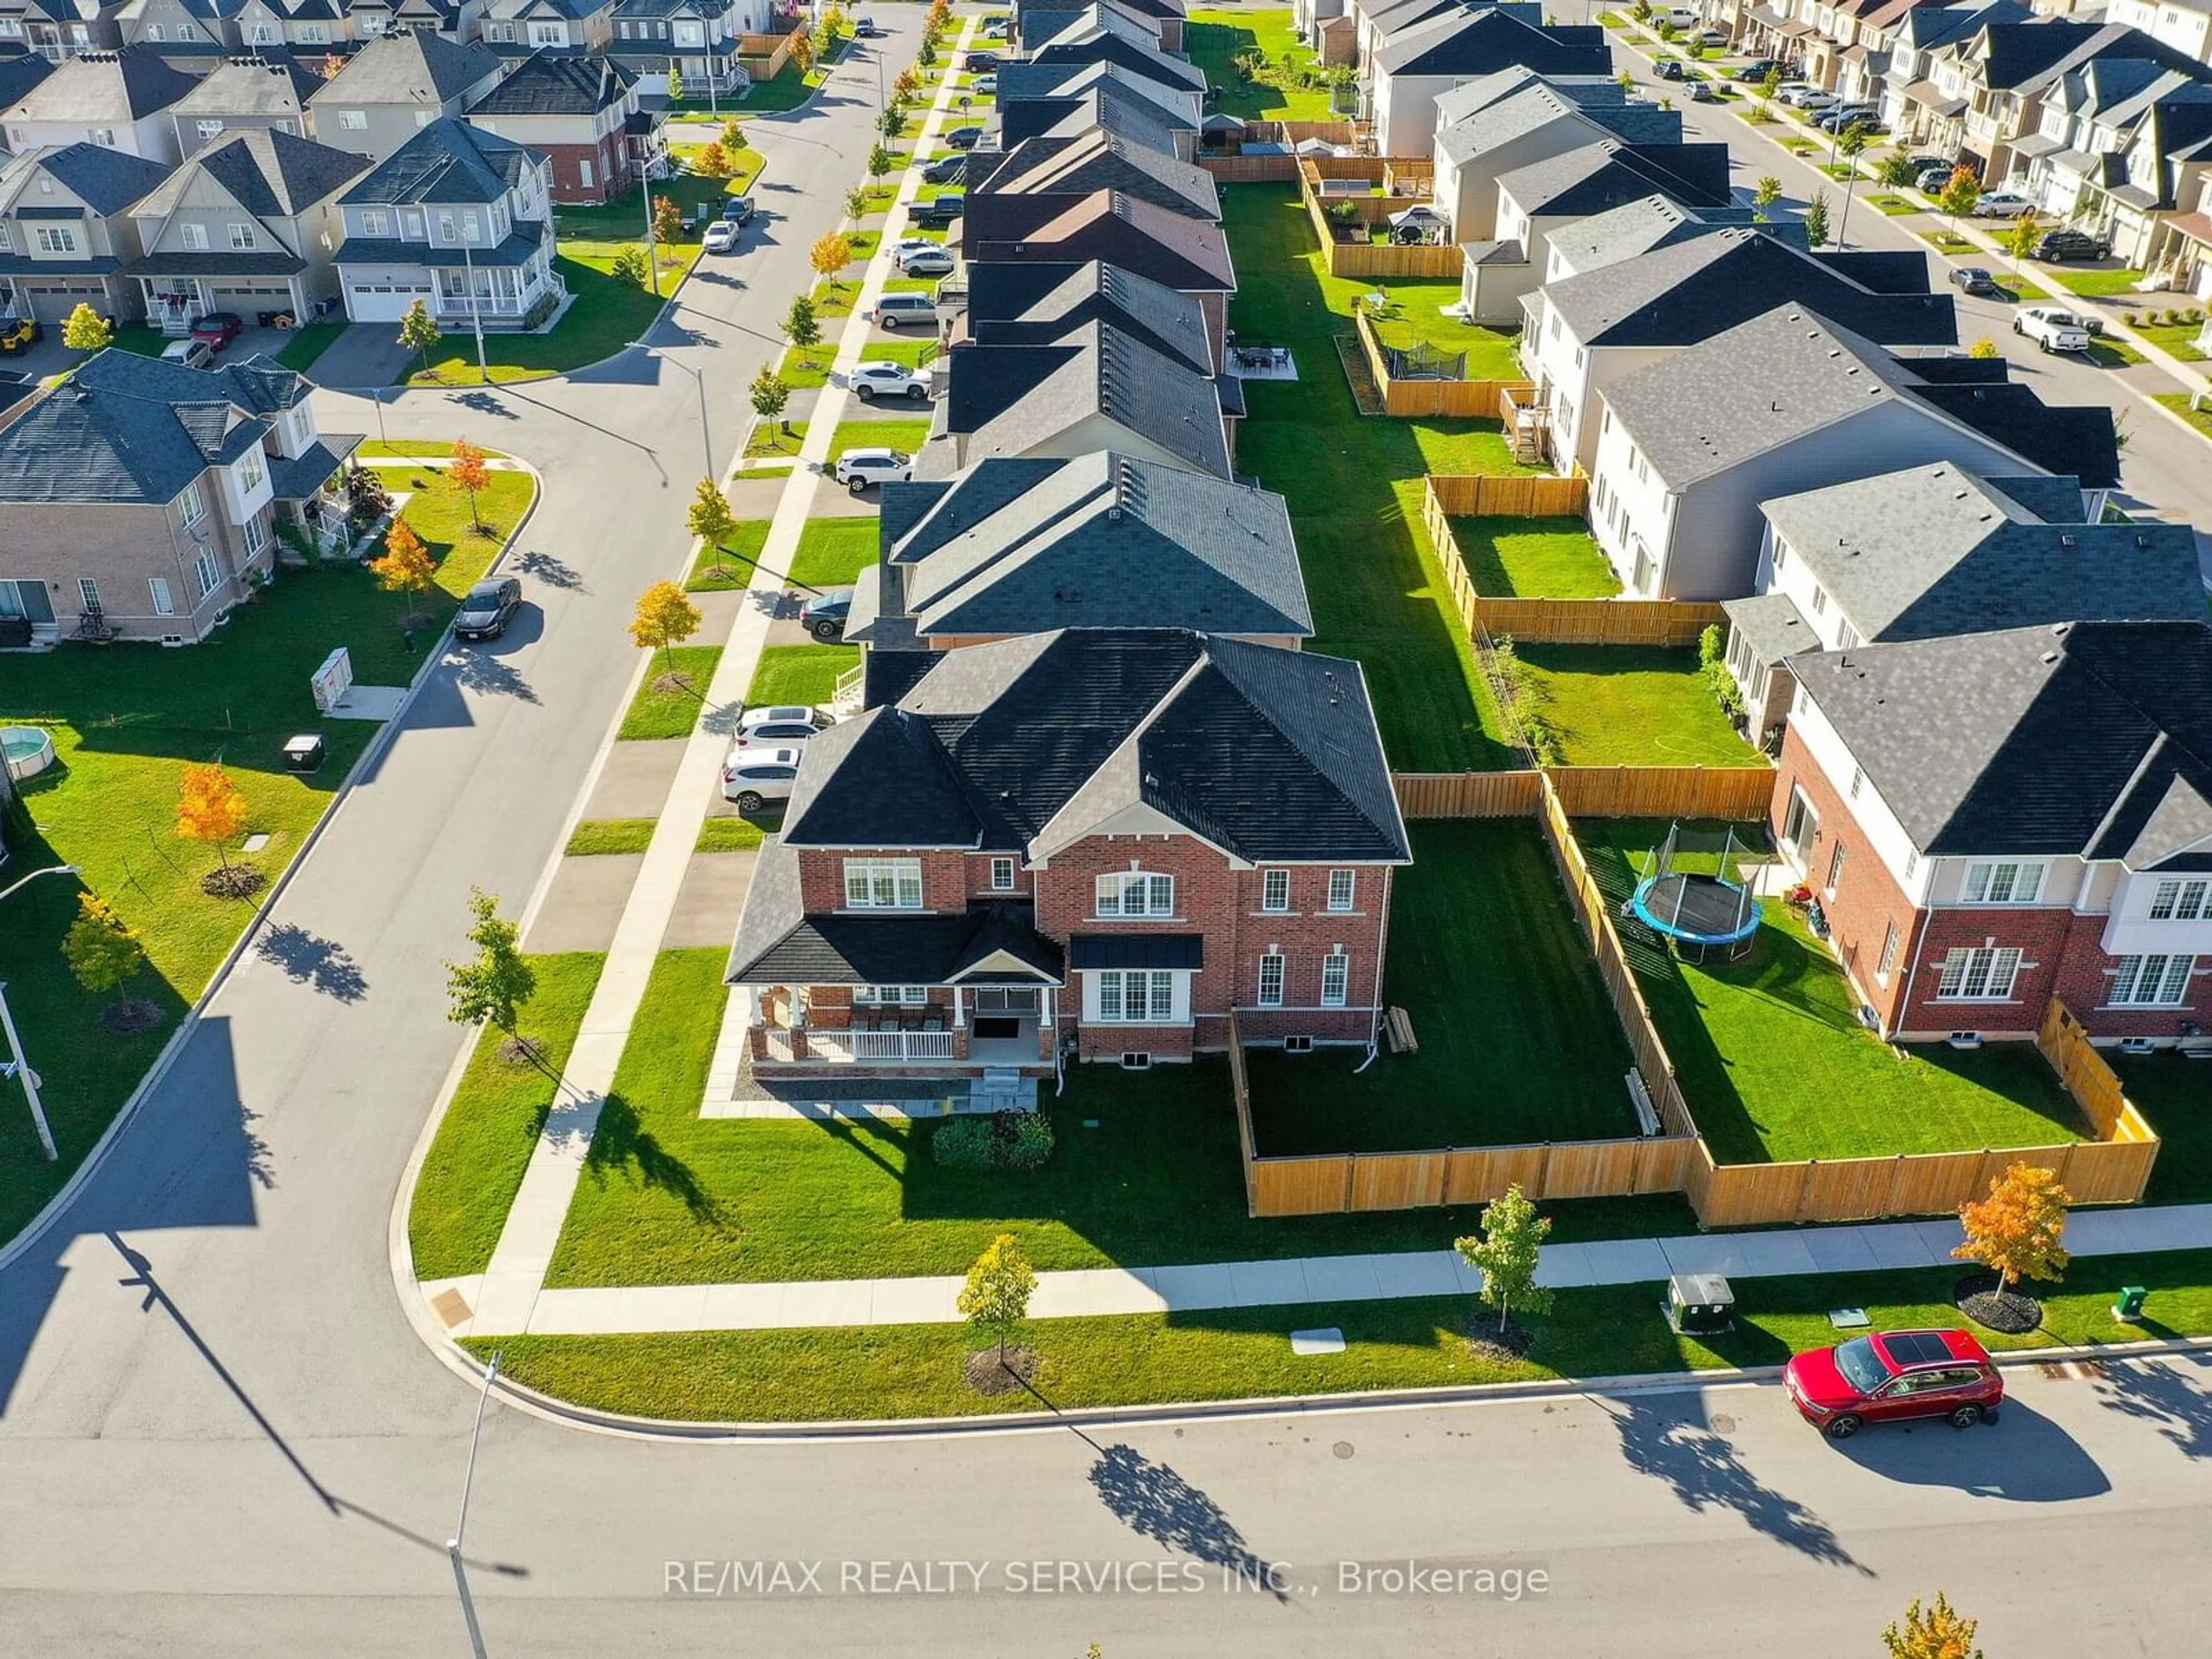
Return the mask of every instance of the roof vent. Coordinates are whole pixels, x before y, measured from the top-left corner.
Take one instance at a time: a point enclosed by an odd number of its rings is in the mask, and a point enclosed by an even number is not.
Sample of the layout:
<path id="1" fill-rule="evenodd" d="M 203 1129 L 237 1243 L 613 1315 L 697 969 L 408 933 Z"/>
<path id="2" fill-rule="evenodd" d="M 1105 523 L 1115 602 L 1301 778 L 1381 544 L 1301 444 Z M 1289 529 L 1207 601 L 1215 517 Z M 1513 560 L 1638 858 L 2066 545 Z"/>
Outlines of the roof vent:
<path id="1" fill-rule="evenodd" d="M 1006 788 L 1000 792 L 999 799 L 1001 805 L 1012 805 L 1017 799 L 1015 792 L 1010 788 Z"/>
<path id="2" fill-rule="evenodd" d="M 2051 631 L 2054 636 L 2063 637 L 2069 633 L 2072 625 L 2071 622 L 2060 622 L 2051 625 Z"/>
<path id="3" fill-rule="evenodd" d="M 2062 546 L 2069 549 L 2078 546 L 2077 539 L 2073 534 L 2062 534 L 2059 539 Z"/>
<path id="4" fill-rule="evenodd" d="M 1119 523 L 1122 517 L 1122 510 L 1119 504 L 1109 507 L 1105 515 L 1109 523 Z"/>
<path id="5" fill-rule="evenodd" d="M 2057 664 L 2060 659 L 2060 653 L 2053 651 L 2042 653 L 2040 659 L 2045 665 Z"/>

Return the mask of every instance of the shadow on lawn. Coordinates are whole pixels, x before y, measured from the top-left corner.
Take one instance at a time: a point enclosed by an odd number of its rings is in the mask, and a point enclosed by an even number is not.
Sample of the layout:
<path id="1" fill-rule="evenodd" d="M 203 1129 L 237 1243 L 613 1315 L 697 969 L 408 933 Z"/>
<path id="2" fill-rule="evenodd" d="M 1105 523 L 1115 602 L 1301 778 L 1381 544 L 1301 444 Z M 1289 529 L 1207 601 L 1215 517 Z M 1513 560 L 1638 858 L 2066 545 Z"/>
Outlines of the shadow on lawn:
<path id="1" fill-rule="evenodd" d="M 636 1109 L 622 1094 L 611 1094 L 604 1102 L 585 1166 L 587 1176 L 603 1184 L 611 1179 L 627 1180 L 669 1193 L 682 1201 L 695 1220 L 717 1234 L 733 1231 L 733 1222 L 723 1203 L 701 1182 L 690 1167 L 665 1148 L 643 1124 Z"/>

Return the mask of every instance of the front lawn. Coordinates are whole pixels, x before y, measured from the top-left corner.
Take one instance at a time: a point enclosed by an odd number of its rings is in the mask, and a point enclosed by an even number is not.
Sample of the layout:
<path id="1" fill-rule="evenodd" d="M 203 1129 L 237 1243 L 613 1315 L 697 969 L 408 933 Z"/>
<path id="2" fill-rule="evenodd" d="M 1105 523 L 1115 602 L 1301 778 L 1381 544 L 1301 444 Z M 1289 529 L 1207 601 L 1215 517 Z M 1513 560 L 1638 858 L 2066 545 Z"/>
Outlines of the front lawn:
<path id="1" fill-rule="evenodd" d="M 1297 382 L 1249 382 L 1245 391 L 1251 415 L 1238 431 L 1238 466 L 1285 497 L 1297 532 L 1301 565 L 1318 628 L 1311 649 L 1354 658 L 1363 664 L 1392 764 L 1405 770 L 1443 771 L 1515 764 L 1420 514 L 1425 473 L 1516 473 L 1494 421 L 1398 420 L 1359 416 L 1337 359 L 1335 337 L 1351 333 L 1351 303 L 1364 286 L 1327 277 L 1309 217 L 1292 186 L 1240 185 L 1224 193 L 1226 223 L 1243 283 L 1230 316 L 1242 342 L 1291 347 L 1301 377 Z"/>
<path id="2" fill-rule="evenodd" d="M 1954 1267 L 1735 1279 L 1736 1329 L 1723 1337 L 1678 1336 L 1667 1326 L 1658 1283 L 1560 1289 L 1546 1315 L 1514 1316 L 1535 1333 L 1528 1356 L 1517 1363 L 1475 1358 L 1465 1337 L 1474 1300 L 1464 1295 L 1034 1322 L 1027 1336 L 1038 1352 L 1037 1395 L 1062 1408 L 1720 1370 L 1771 1364 L 1838 1340 L 1828 1310 L 1856 1305 L 1882 1330 L 1958 1325 L 1949 1297 Z M 473 1338 L 464 1344 L 482 1358 L 500 1349 L 505 1375 L 550 1395 L 600 1410 L 685 1421 L 790 1421 L 983 1415 L 1040 1410 L 1038 1397 L 1023 1389 L 984 1398 L 962 1382 L 962 1364 L 972 1345 L 964 1326 L 945 1324 L 601 1336 Z M 2006 1352 L 2212 1332 L 2212 1251 L 2181 1251 L 2094 1259 L 2094 1284 L 2045 1296 L 2044 1327 L 2021 1337 L 1978 1330 L 1986 1347 Z M 1632 1455 L 1671 1430 L 1663 1413 L 1629 1408 L 1620 1427 Z M 2114 1324 L 2111 1285 L 2139 1284 L 2152 1291 L 2142 1327 Z M 1328 1326 L 1343 1332 L 1346 1350 L 1326 1357 L 1292 1354 L 1288 1333 Z M 2147 1395 L 2142 1411 L 2165 1419 L 2172 1410 Z M 2133 1408 L 2124 1388 L 2114 1404 Z"/>
<path id="3" fill-rule="evenodd" d="M 1620 586 L 1583 520 L 1571 515 L 1539 518 L 1492 517 L 1453 519 L 1450 526 L 1476 590 L 1486 596 L 1568 599 L 1608 599 L 1620 592 Z"/>
<path id="4" fill-rule="evenodd" d="M 501 1052 L 508 1040 L 497 1030 L 483 1030 L 425 1158 L 409 1206 L 409 1233 L 415 1273 L 424 1280 L 475 1273 L 488 1265 L 545 1119 L 605 959 L 597 953 L 579 952 L 529 958 L 538 977 L 537 991 L 524 1006 L 519 1030 L 538 1049 L 537 1058 L 507 1059 Z"/>
<path id="5" fill-rule="evenodd" d="M 1419 823 L 1413 826 L 1413 866 L 1395 874 L 1385 1002 L 1407 1009 L 1420 1048 L 1412 1055 L 1382 1052 L 1357 1077 L 1360 1050 L 1321 1050 L 1304 1057 L 1263 1047 L 1248 1051 L 1255 1137 L 1261 1155 L 1388 1151 L 1632 1136 L 1637 1128 L 1623 1082 L 1632 1058 L 1534 823 L 1521 818 Z"/>
<path id="6" fill-rule="evenodd" d="M 789 349 L 779 365 L 777 373 L 794 391 L 825 386 L 839 347 L 835 341 L 824 341 L 812 347 Z M 935 358 L 939 353 L 935 341 L 872 340 L 865 349 L 862 362 L 892 362 L 915 367 Z"/>
<path id="7" fill-rule="evenodd" d="M 349 325 L 343 322 L 304 325 L 295 329 L 277 355 L 277 361 L 285 368 L 304 374 L 332 345 Z"/>
<path id="8" fill-rule="evenodd" d="M 2203 330 L 2202 319 L 2197 322 L 2148 324 L 2136 323 L 2133 331 L 2147 341 L 2182 361 L 2198 362 L 2205 360 L 2205 354 L 2196 343 Z"/>
<path id="9" fill-rule="evenodd" d="M 703 546 L 684 586 L 690 592 L 738 591 L 750 586 L 751 569 L 766 542 L 771 521 L 767 520 L 738 520 L 734 532 L 720 544 Z"/>
<path id="10" fill-rule="evenodd" d="M 809 422 L 761 420 L 754 425 L 744 452 L 745 458 L 795 457 L 803 446 Z"/>
<path id="11" fill-rule="evenodd" d="M 1686 962 L 1670 956 L 1638 924 L 1624 923 L 1621 934 L 1692 1112 L 1719 1163 L 1748 1163 L 2045 1146 L 2086 1139 L 2087 1125 L 2033 1044 L 2007 1042 L 1966 1052 L 1925 1044 L 1899 1054 L 1859 1024 L 1855 993 L 1827 948 L 1810 936 L 1798 911 L 1770 899 L 1752 951 L 1740 961 Z M 1595 878 L 1614 906 L 1631 896 L 1637 867 L 1668 833 L 1663 823 L 1583 820 L 1575 825 Z M 1710 830 L 1717 843 L 1720 826 L 1694 825 L 1685 830 Z"/>
<path id="12" fill-rule="evenodd" d="M 682 646 L 655 654 L 645 682 L 640 687 L 617 732 L 618 740 L 650 740 L 689 736 L 696 723 L 723 648 L 720 646 Z"/>
<path id="13" fill-rule="evenodd" d="M 861 418 L 839 422 L 833 433 L 826 460 L 831 464 L 854 448 L 889 447 L 912 456 L 927 439 L 931 423 L 928 418 L 892 417 Z"/>
<path id="14" fill-rule="evenodd" d="M 702 825 L 694 849 L 701 853 L 722 853 L 750 850 L 759 847 L 767 834 L 773 832 L 775 827 L 740 817 L 709 817 Z"/>
<path id="15" fill-rule="evenodd" d="M 555 266 L 574 299 L 558 325 L 546 334 L 485 333 L 484 349 L 490 384 L 520 382 L 563 374 L 611 357 L 642 337 L 700 253 L 697 242 L 659 245 L 659 295 L 613 276 L 614 262 L 629 242 L 571 240 L 564 230 Z M 468 386 L 485 383 L 478 368 L 473 332 L 453 324 L 432 349 L 429 371 L 410 368 L 400 383 L 413 386 Z"/>
<path id="16" fill-rule="evenodd" d="M 1760 766 L 1767 763 L 1729 724 L 1698 672 L 1695 651 L 1689 648 L 1517 644 L 1517 656 L 1557 749 L 1559 763 L 1570 765 L 1672 765 Z"/>
<path id="17" fill-rule="evenodd" d="M 515 470 L 490 469 L 489 483 L 476 494 L 473 507 L 468 492 L 453 486 L 445 468 L 375 463 L 376 472 L 388 490 L 410 495 L 401 516 L 422 539 L 437 567 L 437 587 L 442 594 L 457 602 L 484 574 L 533 499 L 536 483 L 529 473 Z M 430 611 L 441 624 L 453 606 L 418 603 L 416 609 Z M 425 449 L 449 457 L 451 445 L 425 446 Z"/>
<path id="18" fill-rule="evenodd" d="M 587 819 L 576 824 L 564 848 L 564 855 L 570 857 L 641 854 L 647 850 L 658 823 L 654 818 Z"/>
<path id="19" fill-rule="evenodd" d="M 743 194 L 762 171 L 765 159 L 762 152 L 750 147 L 724 152 L 733 171 L 726 178 L 712 178 L 695 171 L 709 140 L 696 143 L 680 143 L 671 145 L 672 155 L 684 169 L 675 179 L 663 186 L 664 192 L 678 197 L 681 206 L 694 206 L 719 215 L 721 204 L 713 198 L 717 195 L 726 198 Z"/>
<path id="20" fill-rule="evenodd" d="M 2124 298 L 2139 296 L 2142 291 L 2138 288 L 2146 273 L 2131 268 L 2094 268 L 2055 264 L 2045 267 L 2050 280 L 2075 295 L 2085 297 Z"/>
<path id="21" fill-rule="evenodd" d="M 745 699 L 748 707 L 766 704 L 823 704 L 834 699 L 837 678 L 860 663 L 860 647 L 838 644 L 775 645 L 764 648 Z"/>
<path id="22" fill-rule="evenodd" d="M 802 532 L 787 578 L 797 587 L 820 589 L 852 585 L 863 568 L 877 562 L 879 539 L 879 520 L 869 515 L 809 520 Z"/>
<path id="23" fill-rule="evenodd" d="M 2212 440 L 2212 412 L 2192 407 L 2192 394 L 2186 392 L 2152 393 L 2152 400 L 2179 418 L 2201 436 Z"/>

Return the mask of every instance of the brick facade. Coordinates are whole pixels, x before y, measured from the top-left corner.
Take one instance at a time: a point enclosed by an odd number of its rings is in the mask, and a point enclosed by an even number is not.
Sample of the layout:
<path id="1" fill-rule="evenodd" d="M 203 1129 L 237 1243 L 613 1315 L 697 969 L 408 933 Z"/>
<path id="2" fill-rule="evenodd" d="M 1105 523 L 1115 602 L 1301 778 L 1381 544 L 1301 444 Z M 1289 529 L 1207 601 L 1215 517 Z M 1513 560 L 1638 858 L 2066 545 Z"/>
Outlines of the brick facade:
<path id="1" fill-rule="evenodd" d="M 625 135 L 620 126 L 592 144 L 574 143 L 532 144 L 549 156 L 551 166 L 551 197 L 556 204 L 567 205 L 601 205 L 622 193 L 631 181 L 631 167 Z M 583 181 L 583 163 L 591 167 L 592 183 Z"/>

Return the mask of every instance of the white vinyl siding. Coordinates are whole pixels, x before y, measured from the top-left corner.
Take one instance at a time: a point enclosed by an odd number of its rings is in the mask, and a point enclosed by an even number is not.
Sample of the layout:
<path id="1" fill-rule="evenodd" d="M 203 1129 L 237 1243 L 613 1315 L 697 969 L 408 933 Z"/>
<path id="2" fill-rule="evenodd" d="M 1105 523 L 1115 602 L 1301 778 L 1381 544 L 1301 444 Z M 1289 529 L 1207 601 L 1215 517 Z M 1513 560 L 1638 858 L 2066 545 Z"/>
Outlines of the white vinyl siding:
<path id="1" fill-rule="evenodd" d="M 1164 917 L 1174 915 L 1174 878 L 1169 875 L 1136 872 L 1117 872 L 1096 878 L 1096 915 L 1100 917 Z"/>
<path id="2" fill-rule="evenodd" d="M 2010 997 L 2021 960 L 2021 951 L 2011 947 L 1952 948 L 1944 959 L 1936 998 L 1946 1000 L 2005 1000 Z"/>
<path id="3" fill-rule="evenodd" d="M 844 861 L 845 899 L 848 908 L 874 908 L 920 909 L 923 904 L 921 866 L 919 859 L 848 859 Z"/>

